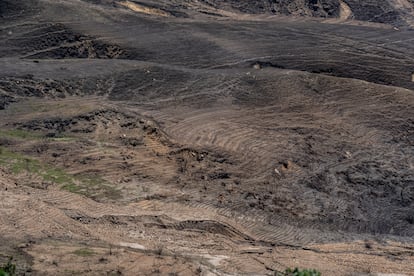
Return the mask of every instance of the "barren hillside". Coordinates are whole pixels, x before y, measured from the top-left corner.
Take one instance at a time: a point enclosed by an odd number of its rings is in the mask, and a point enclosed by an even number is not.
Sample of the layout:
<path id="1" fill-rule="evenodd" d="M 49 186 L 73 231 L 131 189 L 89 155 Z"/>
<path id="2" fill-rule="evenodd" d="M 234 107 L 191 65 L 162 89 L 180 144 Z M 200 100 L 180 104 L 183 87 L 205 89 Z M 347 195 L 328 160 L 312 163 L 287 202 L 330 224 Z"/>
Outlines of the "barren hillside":
<path id="1" fill-rule="evenodd" d="M 0 221 L 0 267 L 12 255 L 19 275 L 272 275 L 289 267 L 314 268 L 326 275 L 414 275 L 414 58 L 414 1 L 293 0 L 289 1 L 143 0 L 139 1 L 93 0 L 2 0 L 0 4 Z"/>

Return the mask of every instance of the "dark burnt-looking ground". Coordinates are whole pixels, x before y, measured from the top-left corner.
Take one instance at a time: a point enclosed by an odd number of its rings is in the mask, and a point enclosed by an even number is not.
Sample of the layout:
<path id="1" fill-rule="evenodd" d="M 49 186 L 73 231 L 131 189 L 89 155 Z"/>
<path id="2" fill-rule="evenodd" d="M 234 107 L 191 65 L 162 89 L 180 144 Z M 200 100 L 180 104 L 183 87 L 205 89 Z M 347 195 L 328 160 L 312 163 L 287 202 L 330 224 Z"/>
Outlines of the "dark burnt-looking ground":
<path id="1" fill-rule="evenodd" d="M 187 276 L 203 272 L 268 274 L 296 264 L 278 259 L 281 248 L 305 249 L 314 254 L 345 252 L 365 256 L 359 265 L 317 262 L 309 256 L 300 265 L 313 264 L 329 275 L 349 275 L 353 273 L 369 273 L 362 268 L 367 263 L 373 263 L 372 272 L 412 273 L 412 247 L 414 230 L 414 32 L 411 28 L 412 1 L 339 1 L 113 1 L 109 0 L 5 1 L 0 3 L 0 186 L 5 208 L 0 211 L 2 250 L 29 262 L 18 269 L 32 265 L 36 274 L 45 269 L 51 275 L 75 268 L 59 267 L 53 262 L 71 263 L 75 246 L 93 246 L 97 256 L 112 246 L 135 248 L 139 251 L 117 251 L 125 274 L 143 271 L 147 274 L 179 271 L 183 262 Z M 366 240 L 364 249 L 312 248 L 308 245 Z M 386 241 L 407 242 L 399 260 L 391 247 L 386 249 Z M 103 273 L 112 273 L 114 257 L 105 256 L 107 266 L 92 268 Z M 164 256 L 168 268 L 160 269 L 149 256 Z M 145 259 L 141 267 L 129 267 L 128 260 L 138 256 Z M 168 249 L 162 254 L 157 251 L 160 243 Z M 66 253 L 49 254 L 51 247 Z M 295 253 L 284 253 L 288 260 Z M 402 271 L 387 271 L 395 266 Z M 242 257 L 246 250 L 252 257 Z M 352 11 L 344 17 L 346 7 Z M 370 259 L 372 255 L 387 259 Z"/>

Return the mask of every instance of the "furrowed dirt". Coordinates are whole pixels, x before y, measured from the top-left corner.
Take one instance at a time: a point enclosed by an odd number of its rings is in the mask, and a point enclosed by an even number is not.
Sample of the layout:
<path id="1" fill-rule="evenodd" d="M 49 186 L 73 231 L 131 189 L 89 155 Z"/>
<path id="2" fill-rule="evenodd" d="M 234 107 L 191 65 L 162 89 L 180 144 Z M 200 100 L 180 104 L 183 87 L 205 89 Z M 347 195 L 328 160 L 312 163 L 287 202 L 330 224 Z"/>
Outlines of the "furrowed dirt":
<path id="1" fill-rule="evenodd" d="M 74 1 L 26 1 L 2 1 L 0 8 L 0 265 L 12 255 L 19 275 L 270 275 L 289 267 L 314 268 L 326 275 L 414 275 L 414 109 L 412 1 L 384 1 L 383 5 L 369 1 L 227 1 Z"/>

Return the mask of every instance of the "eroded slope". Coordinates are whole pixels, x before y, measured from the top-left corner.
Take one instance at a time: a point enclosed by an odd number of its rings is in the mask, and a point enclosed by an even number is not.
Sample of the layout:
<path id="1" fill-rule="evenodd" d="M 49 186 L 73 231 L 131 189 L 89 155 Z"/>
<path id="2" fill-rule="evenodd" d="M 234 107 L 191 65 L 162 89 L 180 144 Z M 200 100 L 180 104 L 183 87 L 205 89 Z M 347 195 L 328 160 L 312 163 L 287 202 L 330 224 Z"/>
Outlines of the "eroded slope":
<path id="1" fill-rule="evenodd" d="M 354 273 L 400 273 L 411 275 L 413 270 L 414 134 L 413 62 L 412 31 L 311 21 L 257 15 L 279 5 L 280 13 L 319 16 L 337 16 L 337 6 L 329 6 L 329 1 L 272 3 L 261 1 L 240 2 L 204 1 L 131 1 L 135 6 L 121 4 L 116 1 L 42 1 L 28 9 L 25 1 L 9 2 L 2 6 L 0 93 L 0 192 L 3 199 L 0 212 L 2 248 L 4 255 L 15 255 L 20 272 L 55 275 L 64 273 L 145 275 L 175 273 L 180 275 L 239 274 L 267 275 L 295 266 L 317 268 L 327 275 L 348 275 Z M 360 7 L 347 0 L 354 16 Z"/>

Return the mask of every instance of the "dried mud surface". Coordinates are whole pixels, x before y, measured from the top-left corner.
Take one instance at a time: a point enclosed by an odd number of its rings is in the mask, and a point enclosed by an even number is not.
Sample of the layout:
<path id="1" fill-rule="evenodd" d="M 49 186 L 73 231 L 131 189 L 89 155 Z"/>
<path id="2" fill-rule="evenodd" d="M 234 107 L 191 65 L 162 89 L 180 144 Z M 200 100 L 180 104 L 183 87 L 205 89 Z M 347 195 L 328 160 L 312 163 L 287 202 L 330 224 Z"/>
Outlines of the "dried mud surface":
<path id="1" fill-rule="evenodd" d="M 0 2 L 0 239 L 0 265 L 13 255 L 20 275 L 271 275 L 288 267 L 316 268 L 326 275 L 377 275 L 383 273 L 414 275 L 414 55 L 412 21 L 413 1 L 384 1 L 384 6 L 372 1 L 113 1 L 109 0 L 15 1 Z"/>

